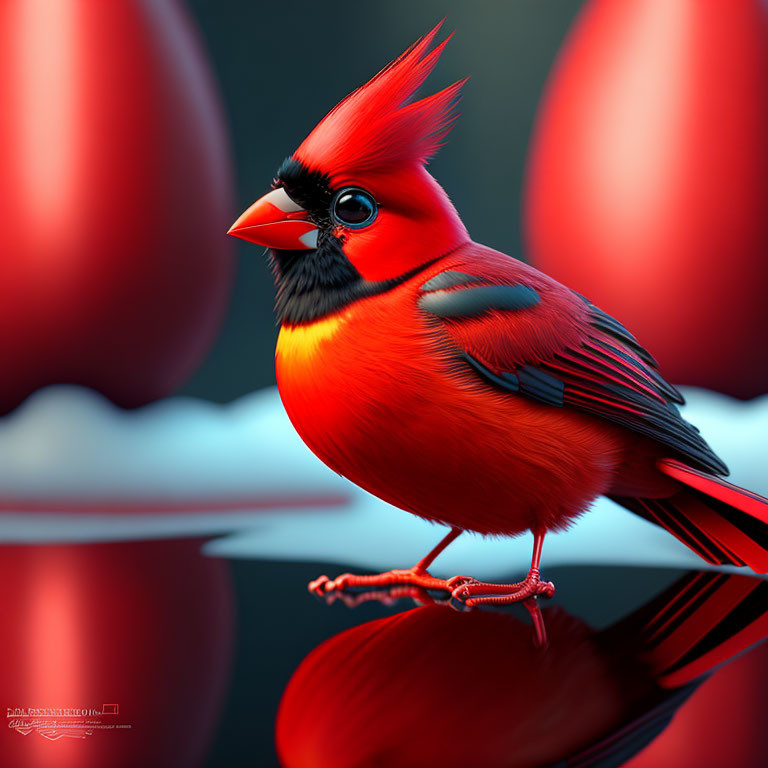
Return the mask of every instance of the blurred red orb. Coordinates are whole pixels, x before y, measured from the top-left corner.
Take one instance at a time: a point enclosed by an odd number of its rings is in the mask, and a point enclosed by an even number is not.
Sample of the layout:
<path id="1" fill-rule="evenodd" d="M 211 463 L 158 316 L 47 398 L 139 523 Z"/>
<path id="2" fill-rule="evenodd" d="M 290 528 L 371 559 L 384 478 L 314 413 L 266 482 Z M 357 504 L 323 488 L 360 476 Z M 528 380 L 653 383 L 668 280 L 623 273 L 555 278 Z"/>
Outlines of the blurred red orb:
<path id="1" fill-rule="evenodd" d="M 226 308 L 233 271 L 232 253 L 225 234 L 232 214 L 230 160 L 220 107 L 208 68 L 188 19 L 176 0 L 90 2 L 86 0 L 9 0 L 0 4 L 0 230 L 0 358 L 3 362 L 0 413 L 10 410 L 35 389 L 58 381 L 94 387 L 122 406 L 136 406 L 169 393 L 185 381 L 209 348 Z"/>
<path id="2" fill-rule="evenodd" d="M 159 766 L 200 767 L 213 740 L 229 682 L 234 640 L 235 603 L 229 563 L 202 555 L 200 540 L 95 544 L 0 545 L 1 605 L 3 632 L 0 636 L 0 692 L 10 713 L 0 734 L 0 764 L 12 768 L 123 768 Z M 16 710 L 78 710 L 79 714 L 38 711 L 21 718 Z M 105 715 L 82 715 L 82 710 L 99 709 L 108 704 Z M 90 719 L 93 733 L 72 737 L 72 729 L 88 731 Z"/>
<path id="3" fill-rule="evenodd" d="M 700 385 L 746 399 L 768 391 L 768 302 L 764 299 L 768 278 L 768 5 L 758 0 L 707 2 L 696 0 L 592 0 L 585 5 L 558 58 L 534 130 L 526 184 L 525 224 L 531 261 L 619 318 L 658 359 L 666 376 L 678 384 Z"/>

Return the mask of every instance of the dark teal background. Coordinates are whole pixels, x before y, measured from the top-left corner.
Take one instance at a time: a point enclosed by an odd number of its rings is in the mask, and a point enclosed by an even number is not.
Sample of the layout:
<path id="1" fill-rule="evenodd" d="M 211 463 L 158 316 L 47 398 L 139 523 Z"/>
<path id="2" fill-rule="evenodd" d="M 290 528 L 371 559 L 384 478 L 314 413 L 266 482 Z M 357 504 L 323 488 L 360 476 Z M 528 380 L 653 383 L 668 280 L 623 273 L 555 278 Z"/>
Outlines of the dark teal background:
<path id="1" fill-rule="evenodd" d="M 523 259 L 520 228 L 521 189 L 527 145 L 541 91 L 560 44 L 580 4 L 577 0 L 452 0 L 448 2 L 390 0 L 386 2 L 289 2 L 256 0 L 189 0 L 188 4 L 208 52 L 221 91 L 234 151 L 237 192 L 232 220 L 266 190 L 279 164 L 340 99 L 363 83 L 445 15 L 445 31 L 457 31 L 424 91 L 429 94 L 469 74 L 458 124 L 430 168 L 452 198 L 474 238 Z M 237 562 L 232 563 L 238 607 L 237 649 L 231 687 L 207 766 L 276 766 L 273 742 L 274 721 L 281 692 L 299 661 L 319 642 L 346 627 L 390 613 L 391 609 L 369 604 L 352 612 L 340 605 L 329 607 L 307 598 L 302 585 L 322 572 L 340 572 L 338 565 Z M 223 402 L 274 383 L 273 355 L 277 330 L 272 310 L 274 293 L 262 248 L 238 241 L 238 272 L 229 313 L 216 345 L 183 393 Z M 291 610 L 301 600 L 301 611 Z"/>
<path id="2" fill-rule="evenodd" d="M 292 152 L 313 127 L 343 96 L 364 82 L 446 15 L 445 31 L 457 31 L 425 89 L 428 94 L 469 74 L 461 106 L 462 117 L 430 168 L 455 203 L 474 239 L 523 259 L 520 226 L 521 189 L 527 145 L 540 95 L 553 60 L 580 3 L 576 0 L 455 0 L 447 1 L 327 2 L 244 0 L 189 0 L 188 6 L 199 29 L 220 88 L 233 146 L 238 195 L 232 219 L 266 190 L 281 160 Z M 228 316 L 216 345 L 182 393 L 224 402 L 274 382 L 273 354 L 276 335 L 271 277 L 261 248 L 238 241 L 238 273 Z"/>

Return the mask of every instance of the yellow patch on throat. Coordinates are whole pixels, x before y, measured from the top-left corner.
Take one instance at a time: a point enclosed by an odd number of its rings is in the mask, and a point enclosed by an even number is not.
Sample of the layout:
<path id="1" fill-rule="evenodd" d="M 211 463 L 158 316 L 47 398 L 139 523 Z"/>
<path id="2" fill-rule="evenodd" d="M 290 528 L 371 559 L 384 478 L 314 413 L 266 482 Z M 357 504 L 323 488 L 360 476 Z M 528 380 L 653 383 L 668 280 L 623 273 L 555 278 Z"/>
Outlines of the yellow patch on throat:
<path id="1" fill-rule="evenodd" d="M 276 356 L 282 364 L 299 364 L 308 362 L 314 357 L 321 346 L 335 335 L 347 318 L 339 316 L 333 316 L 318 320 L 310 324 L 294 325 L 282 325 L 278 337 L 276 349 Z"/>

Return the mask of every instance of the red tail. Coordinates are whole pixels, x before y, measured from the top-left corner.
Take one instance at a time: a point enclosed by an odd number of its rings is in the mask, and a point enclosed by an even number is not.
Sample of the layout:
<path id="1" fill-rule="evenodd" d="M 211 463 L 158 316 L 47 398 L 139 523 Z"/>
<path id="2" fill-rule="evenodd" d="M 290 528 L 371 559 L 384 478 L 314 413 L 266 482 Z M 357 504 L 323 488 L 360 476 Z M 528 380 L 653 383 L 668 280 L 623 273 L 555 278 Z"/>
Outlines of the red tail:
<path id="1" fill-rule="evenodd" d="M 753 645 L 762 641 L 768 631 L 768 582 L 754 577 L 731 574 L 691 572 L 676 583 L 656 600 L 643 608 L 647 621 L 638 629 L 644 645 L 643 658 L 650 665 L 662 686 L 672 688 L 686 684 L 711 671 Z"/>
<path id="2" fill-rule="evenodd" d="M 768 573 L 768 499 L 738 487 L 718 477 L 692 468 L 676 460 L 664 459 L 656 463 L 661 472 L 687 486 L 671 497 L 662 499 L 642 499 L 614 498 L 618 503 L 664 527 L 708 562 L 715 564 L 747 565 L 757 573 Z"/>

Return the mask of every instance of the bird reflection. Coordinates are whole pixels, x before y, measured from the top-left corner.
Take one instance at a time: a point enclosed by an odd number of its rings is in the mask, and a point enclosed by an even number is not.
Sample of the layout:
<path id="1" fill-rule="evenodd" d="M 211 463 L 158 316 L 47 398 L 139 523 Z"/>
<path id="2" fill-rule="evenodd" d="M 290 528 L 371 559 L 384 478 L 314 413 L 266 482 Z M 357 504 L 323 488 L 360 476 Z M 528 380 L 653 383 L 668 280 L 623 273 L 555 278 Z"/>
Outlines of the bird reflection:
<path id="1" fill-rule="evenodd" d="M 558 606 L 528 606 L 547 625 L 547 647 L 536 647 L 530 622 L 520 609 L 449 611 L 441 595 L 399 590 L 349 594 L 348 605 L 371 599 L 388 603 L 404 596 L 422 603 L 419 607 L 354 627 L 324 642 L 304 659 L 285 690 L 278 715 L 276 737 L 281 764 L 289 768 L 321 766 L 535 766 L 620 766 L 656 738 L 708 672 L 768 635 L 768 584 L 760 579 L 733 574 L 689 573 L 623 620 L 598 631 Z"/>

